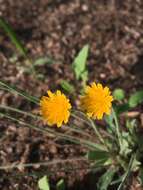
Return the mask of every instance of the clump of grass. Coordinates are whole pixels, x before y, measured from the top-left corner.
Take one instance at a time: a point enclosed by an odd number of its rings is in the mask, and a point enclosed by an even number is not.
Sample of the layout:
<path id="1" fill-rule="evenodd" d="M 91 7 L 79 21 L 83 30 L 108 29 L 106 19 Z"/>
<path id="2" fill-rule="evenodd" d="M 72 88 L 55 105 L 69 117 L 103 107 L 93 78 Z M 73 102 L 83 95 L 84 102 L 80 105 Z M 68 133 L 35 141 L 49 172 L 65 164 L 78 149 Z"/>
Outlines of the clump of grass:
<path id="1" fill-rule="evenodd" d="M 93 83 L 86 87 L 87 77 L 87 69 L 85 65 L 88 53 L 88 46 L 84 46 L 74 61 L 73 66 L 77 81 L 82 79 L 84 90 L 80 96 L 81 107 L 73 108 L 70 101 L 63 92 L 59 91 L 54 92 L 48 91 L 48 96 L 43 96 L 40 100 L 38 97 L 32 96 L 22 90 L 20 90 L 0 80 L 0 88 L 13 94 L 16 94 L 35 104 L 39 109 L 39 114 L 29 113 L 15 107 L 7 105 L 0 105 L 0 117 L 3 117 L 27 127 L 31 129 L 36 130 L 50 137 L 64 139 L 65 141 L 69 141 L 76 145 L 77 144 L 86 147 L 87 151 L 83 158 L 89 162 L 91 171 L 97 169 L 105 172 L 103 174 L 99 179 L 97 186 L 97 190 L 106 190 L 111 186 L 116 184 L 118 186 L 117 190 L 121 190 L 126 184 L 126 182 L 132 173 L 137 172 L 141 183 L 143 183 L 143 163 L 142 156 L 143 152 L 142 143 L 143 138 L 139 131 L 139 125 L 135 118 L 130 118 L 127 113 L 138 105 L 143 102 L 143 91 L 135 92 L 128 98 L 126 98 L 125 93 L 122 89 L 115 89 L 112 96 L 108 87 L 104 87 L 100 84 Z M 75 90 L 74 86 L 66 81 L 62 81 L 62 88 L 75 95 Z M 25 118 L 29 117 L 31 122 L 26 122 L 30 120 L 23 120 L 13 116 L 11 113 L 18 113 Z M 105 128 L 96 124 L 96 120 L 101 119 L 105 122 Z M 121 126 L 119 118 L 121 114 L 125 116 L 125 122 L 124 126 Z M 47 126 L 41 127 L 36 125 L 37 121 L 46 122 Z M 20 165 L 12 165 L 10 166 L 0 166 L 1 169 L 20 167 Z M 94 135 L 89 134 L 85 131 L 85 127 L 93 129 Z M 66 129 L 64 134 L 62 130 L 57 130 L 56 126 Z M 26 167 L 32 166 L 32 163 L 27 163 L 21 166 Z M 80 126 L 73 122 L 77 119 Z M 44 177 L 45 185 L 49 185 Z M 40 163 L 42 165 L 49 163 Z M 42 186 L 40 180 L 40 187 Z M 55 164 L 54 160 L 52 164 Z"/>
<path id="2" fill-rule="evenodd" d="M 1 81 L 0 86 L 3 90 L 6 90 L 12 93 L 16 93 L 24 98 L 28 101 L 34 102 L 39 109 L 43 109 L 43 113 L 46 114 L 46 122 L 53 117 L 53 123 L 49 123 L 52 125 L 57 124 L 57 118 L 60 117 L 61 122 L 59 126 L 67 129 L 70 133 L 64 133 L 56 130 L 56 127 L 40 127 L 34 124 L 36 120 L 43 120 L 43 115 L 36 115 L 32 113 L 29 113 L 19 109 L 4 105 L 0 105 L 0 116 L 9 119 L 14 122 L 18 122 L 20 124 L 43 133 L 46 135 L 51 136 L 57 138 L 61 138 L 67 141 L 87 147 L 87 152 L 84 158 L 88 160 L 92 169 L 97 168 L 103 170 L 103 168 L 107 171 L 101 176 L 97 185 L 97 189 L 106 189 L 110 186 L 114 184 L 119 183 L 118 190 L 122 189 L 131 173 L 138 171 L 141 175 L 142 167 L 142 155 L 143 151 L 141 134 L 138 132 L 139 128 L 135 119 L 131 119 L 126 116 L 126 123 L 123 129 L 118 120 L 119 115 L 118 108 L 124 100 L 120 97 L 126 98 L 124 97 L 126 96 L 116 95 L 122 91 L 117 91 L 114 93 L 114 99 L 119 99 L 119 104 L 115 104 L 111 109 L 111 101 L 107 110 L 106 104 L 107 106 L 107 102 L 112 100 L 112 97 L 110 93 L 108 88 L 104 88 L 99 85 L 99 90 L 95 84 L 91 86 L 87 87 L 86 93 L 83 97 L 82 101 L 85 102 L 84 109 L 81 110 L 73 108 L 69 111 L 68 116 L 73 117 L 79 120 L 85 126 L 91 127 L 95 134 L 95 140 L 86 137 L 90 134 L 86 134 L 83 127 L 76 126 L 76 124 L 68 123 L 69 117 L 65 121 L 63 116 L 61 115 L 63 111 L 63 107 L 65 102 L 62 99 L 66 100 L 66 97 L 62 93 L 54 94 L 50 93 L 50 97 L 45 97 L 44 102 L 45 103 L 44 108 L 40 108 L 40 100 L 36 97 L 32 96 L 9 85 Z M 34 123 L 29 123 L 18 118 L 16 118 L 9 113 L 16 112 L 32 119 Z M 97 126 L 95 121 L 97 118 L 105 121 L 106 125 L 104 129 L 106 135 L 103 136 L 101 131 L 104 128 Z M 139 98 L 139 102 L 137 98 L 136 94 L 133 94 L 129 99 L 129 103 L 132 99 L 132 105 L 137 105 L 137 103 L 133 103 L 133 99 L 140 104 L 141 100 L 141 92 Z M 53 107 L 51 106 L 55 106 L 56 110 L 52 112 Z M 80 134 L 81 137 L 76 136 L 75 133 Z M 85 109 L 88 114 L 86 115 L 84 111 Z M 100 94 L 99 99 L 97 97 L 99 96 L 96 94 Z M 109 115 L 105 114 L 106 110 Z M 102 97 L 106 97 L 104 101 Z M 55 105 L 51 105 L 54 101 Z M 0 169 L 4 168 L 2 165 Z M 56 114 L 56 120 L 54 114 Z M 102 103 L 104 104 L 102 107 Z M 49 114 L 53 114 L 52 116 Z M 64 121 L 66 124 L 65 126 Z"/>

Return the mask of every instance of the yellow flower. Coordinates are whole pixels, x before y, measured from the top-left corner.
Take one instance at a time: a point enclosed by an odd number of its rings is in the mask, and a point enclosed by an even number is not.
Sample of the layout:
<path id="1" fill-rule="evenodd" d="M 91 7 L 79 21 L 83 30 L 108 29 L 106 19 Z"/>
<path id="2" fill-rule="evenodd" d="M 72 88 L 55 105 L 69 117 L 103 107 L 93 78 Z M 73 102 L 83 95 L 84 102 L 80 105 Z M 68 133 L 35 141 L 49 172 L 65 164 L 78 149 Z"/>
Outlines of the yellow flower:
<path id="1" fill-rule="evenodd" d="M 85 90 L 85 95 L 81 97 L 81 108 L 85 111 L 86 111 L 88 116 L 91 117 L 93 117 L 95 119 L 102 119 L 104 113 L 109 114 L 110 114 L 111 110 L 111 106 L 112 106 L 111 102 L 113 101 L 113 97 L 109 94 L 111 93 L 108 87 L 104 87 L 100 84 L 95 84 L 95 82 L 94 81 L 91 85 L 86 87 Z"/>
<path id="2" fill-rule="evenodd" d="M 43 117 L 48 124 L 50 126 L 55 124 L 59 127 L 61 126 L 63 122 L 67 124 L 70 114 L 71 105 L 69 101 L 63 93 L 60 93 L 62 92 L 58 90 L 54 93 L 50 92 L 52 91 L 47 91 L 48 97 L 47 96 L 43 96 L 40 101 L 41 111 L 41 113 Z"/>

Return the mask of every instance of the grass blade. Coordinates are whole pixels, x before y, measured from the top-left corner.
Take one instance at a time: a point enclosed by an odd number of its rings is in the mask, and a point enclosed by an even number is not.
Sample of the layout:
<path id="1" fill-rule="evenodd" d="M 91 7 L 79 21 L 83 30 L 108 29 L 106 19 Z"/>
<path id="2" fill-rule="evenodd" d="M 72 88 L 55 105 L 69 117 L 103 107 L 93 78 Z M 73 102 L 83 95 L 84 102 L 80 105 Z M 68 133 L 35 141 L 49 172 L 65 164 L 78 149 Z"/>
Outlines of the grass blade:
<path id="1" fill-rule="evenodd" d="M 38 119 L 40 120 L 43 119 L 39 116 L 31 113 L 29 113 L 25 111 L 23 111 L 17 108 L 15 108 L 8 106 L 4 105 L 0 105 L 0 109 L 4 109 L 10 111 L 22 114 L 25 116 L 28 116 L 34 119 Z"/>
<path id="2" fill-rule="evenodd" d="M 26 49 L 24 48 L 22 44 L 18 38 L 16 34 L 10 25 L 2 18 L 0 18 L 0 27 L 4 28 L 3 29 L 7 34 L 11 40 L 12 42 L 23 56 L 26 57 L 27 57 Z"/>
<path id="3" fill-rule="evenodd" d="M 32 96 L 25 92 L 21 90 L 19 90 L 15 87 L 7 84 L 1 81 L 0 82 L 0 86 L 4 87 L 6 90 L 12 93 L 17 94 L 32 102 L 36 104 L 39 104 L 39 99 L 36 97 Z"/>
<path id="4" fill-rule="evenodd" d="M 105 147 L 90 141 L 89 140 L 81 139 L 80 138 L 65 134 L 61 133 L 63 132 L 58 132 L 54 130 L 47 127 L 48 128 L 44 128 L 38 127 L 34 125 L 29 124 L 23 121 L 16 118 L 14 118 L 9 115 L 5 114 L 1 112 L 0 111 L 0 116 L 3 117 L 7 118 L 15 122 L 17 122 L 22 125 L 23 125 L 32 129 L 34 129 L 45 134 L 46 135 L 56 137 L 54 136 L 59 137 L 70 142 L 72 142 L 76 144 L 82 145 L 90 149 L 91 150 L 96 150 L 94 149 L 101 150 L 105 150 Z"/>

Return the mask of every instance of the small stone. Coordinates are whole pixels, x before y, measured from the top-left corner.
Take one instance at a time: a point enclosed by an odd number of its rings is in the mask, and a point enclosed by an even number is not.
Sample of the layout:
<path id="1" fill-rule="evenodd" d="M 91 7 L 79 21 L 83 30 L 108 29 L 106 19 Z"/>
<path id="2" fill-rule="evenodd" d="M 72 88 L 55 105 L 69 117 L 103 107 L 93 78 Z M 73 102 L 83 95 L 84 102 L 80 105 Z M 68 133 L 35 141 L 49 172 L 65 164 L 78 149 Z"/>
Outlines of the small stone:
<path id="1" fill-rule="evenodd" d="M 82 6 L 82 10 L 86 12 L 87 10 L 88 12 L 88 6 L 84 4 Z"/>
<path id="2" fill-rule="evenodd" d="M 57 147 L 54 145 L 50 145 L 49 151 L 51 152 L 49 153 L 56 154 L 57 152 Z"/>
<path id="3" fill-rule="evenodd" d="M 100 79 L 101 77 L 102 79 L 106 78 L 106 74 L 105 73 L 101 73 L 100 75 Z"/>

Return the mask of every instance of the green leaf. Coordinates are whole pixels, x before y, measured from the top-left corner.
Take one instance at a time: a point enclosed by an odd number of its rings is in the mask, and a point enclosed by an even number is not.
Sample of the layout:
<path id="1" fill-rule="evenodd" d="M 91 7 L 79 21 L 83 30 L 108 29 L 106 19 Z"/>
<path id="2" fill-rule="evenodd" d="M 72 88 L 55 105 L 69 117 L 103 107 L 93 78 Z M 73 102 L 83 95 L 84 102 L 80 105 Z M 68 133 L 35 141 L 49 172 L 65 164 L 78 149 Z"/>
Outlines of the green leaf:
<path id="1" fill-rule="evenodd" d="M 126 171 L 123 176 L 120 184 L 117 189 L 118 190 L 122 190 L 124 185 L 126 181 L 126 180 L 131 172 L 134 160 L 136 157 L 135 153 L 134 155 L 133 153 L 130 159 L 130 161 L 126 170 L 124 171 Z"/>
<path id="2" fill-rule="evenodd" d="M 86 156 L 89 161 L 94 161 L 94 167 L 101 167 L 101 166 L 103 167 L 109 165 L 113 164 L 112 163 L 112 159 L 110 157 L 109 153 L 105 151 L 99 151 L 101 150 L 97 151 L 99 150 L 95 151 L 89 151 Z"/>
<path id="3" fill-rule="evenodd" d="M 89 151 L 87 155 L 89 161 L 90 160 L 95 160 L 95 161 L 103 159 L 108 159 L 109 157 L 109 153 L 105 151 Z"/>
<path id="4" fill-rule="evenodd" d="M 50 188 L 47 176 L 42 177 L 40 180 L 39 178 L 38 185 L 39 189 L 42 190 L 50 190 Z"/>
<path id="5" fill-rule="evenodd" d="M 81 74 L 81 78 L 84 84 L 85 84 L 88 79 L 88 71 L 86 70 Z"/>
<path id="6" fill-rule="evenodd" d="M 110 158 L 107 160 L 108 159 L 103 159 L 96 161 L 92 164 L 93 168 L 98 168 L 99 166 L 100 170 L 108 166 L 113 164 L 112 160 Z"/>
<path id="7" fill-rule="evenodd" d="M 65 184 L 63 179 L 62 179 L 58 181 L 56 185 L 56 190 L 65 190 Z"/>
<path id="8" fill-rule="evenodd" d="M 2 18 L 0 18 L 0 27 L 2 27 L 7 34 L 11 40 L 12 42 L 20 52 L 23 56 L 27 57 L 26 49 L 24 47 L 21 42 L 18 38 L 16 34 L 9 24 Z"/>
<path id="9" fill-rule="evenodd" d="M 139 104 L 143 102 L 143 90 L 142 90 L 140 91 L 139 91 L 130 96 L 129 101 L 129 106 L 133 108 L 134 107 L 135 107 Z"/>
<path id="10" fill-rule="evenodd" d="M 74 86 L 70 84 L 70 83 L 65 80 L 62 80 L 60 85 L 61 85 L 62 88 L 66 91 L 70 93 L 73 93 L 75 90 Z"/>
<path id="11" fill-rule="evenodd" d="M 53 64 L 53 60 L 51 58 L 47 57 L 41 57 L 39 58 L 35 61 L 33 65 L 36 66 L 42 66 L 47 64 L 51 65 L 49 64 Z"/>
<path id="12" fill-rule="evenodd" d="M 126 125 L 125 125 L 128 130 L 132 136 L 132 139 L 136 134 L 135 130 L 136 132 L 135 128 L 137 127 L 137 124 L 136 119 L 132 119 L 132 120 L 127 119 L 126 121 Z"/>
<path id="13" fill-rule="evenodd" d="M 133 163 L 132 166 L 132 171 L 134 172 L 138 171 L 139 167 L 140 169 L 141 163 L 142 162 L 140 162 L 135 158 Z"/>
<path id="14" fill-rule="evenodd" d="M 114 106 L 115 109 L 117 114 L 118 115 L 125 112 L 129 111 L 130 108 L 128 103 L 124 103 L 126 104 L 118 105 Z"/>
<path id="15" fill-rule="evenodd" d="M 128 139 L 122 138 L 122 146 L 120 148 L 120 155 L 121 155 L 125 156 L 123 157 L 128 156 L 129 153 L 133 151 L 132 150 L 129 146 L 129 144 L 127 140 Z M 128 137 L 127 136 L 127 138 L 128 138 Z"/>
<path id="16" fill-rule="evenodd" d="M 116 169 L 112 168 L 108 170 L 100 177 L 100 178 L 97 185 L 97 190 L 107 190 L 109 186 L 111 183 L 116 171 Z"/>
<path id="17" fill-rule="evenodd" d="M 80 79 L 85 80 L 87 78 L 87 74 L 86 63 L 88 55 L 89 47 L 88 45 L 85 45 L 78 54 L 73 63 L 72 66 L 75 73 L 76 79 L 78 80 Z"/>
<path id="18" fill-rule="evenodd" d="M 123 100 L 125 98 L 125 94 L 124 90 L 119 88 L 120 89 L 116 89 L 113 91 L 113 95 L 114 99 L 119 100 Z"/>

